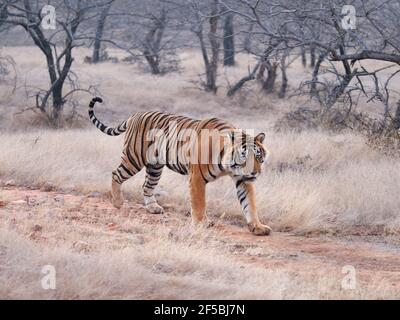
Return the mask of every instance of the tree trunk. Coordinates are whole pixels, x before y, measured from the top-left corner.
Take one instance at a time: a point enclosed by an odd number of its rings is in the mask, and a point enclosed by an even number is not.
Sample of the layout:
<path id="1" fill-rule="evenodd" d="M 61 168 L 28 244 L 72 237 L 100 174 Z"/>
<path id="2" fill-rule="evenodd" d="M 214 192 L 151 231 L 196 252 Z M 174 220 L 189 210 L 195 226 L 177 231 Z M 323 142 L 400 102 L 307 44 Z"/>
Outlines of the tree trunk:
<path id="1" fill-rule="evenodd" d="M 218 65 L 219 57 L 219 44 L 217 34 L 219 16 L 218 13 L 218 0 L 214 0 L 212 3 L 211 16 L 209 20 L 210 26 L 209 36 L 209 40 L 211 47 L 211 61 L 206 68 L 206 75 L 207 79 L 206 86 L 206 91 L 210 91 L 216 93 L 217 89 L 216 82 Z"/>
<path id="2" fill-rule="evenodd" d="M 147 35 L 145 39 L 145 47 L 143 52 L 144 56 L 150 67 L 152 74 L 157 75 L 161 73 L 160 66 L 160 49 L 161 43 L 164 33 L 167 16 L 164 7 L 161 11 L 161 14 L 159 18 L 155 18 L 153 27 L 152 28 Z"/>
<path id="3" fill-rule="evenodd" d="M 262 61 L 256 78 L 258 81 L 263 82 L 265 70 L 266 69 L 265 62 L 266 61 Z"/>
<path id="4" fill-rule="evenodd" d="M 144 53 L 145 58 L 148 63 L 150 67 L 151 71 L 152 74 L 157 75 L 161 73 L 159 66 L 159 60 L 157 56 L 152 54 L 147 50 L 145 50 Z"/>
<path id="5" fill-rule="evenodd" d="M 313 69 L 315 67 L 316 57 L 316 49 L 315 45 L 311 45 L 310 48 L 310 65 Z"/>
<path id="6" fill-rule="evenodd" d="M 252 31 L 254 27 L 254 23 L 251 23 L 249 26 L 249 28 L 245 37 L 243 47 L 244 45 L 244 50 L 249 53 L 251 52 L 251 45 L 252 35 Z"/>
<path id="7" fill-rule="evenodd" d="M 255 75 L 260 65 L 260 63 L 257 63 L 257 64 L 254 68 L 250 74 L 242 78 L 233 86 L 228 90 L 227 95 L 228 97 L 232 97 L 235 93 L 241 89 L 246 82 L 250 81 L 255 79 Z"/>
<path id="8" fill-rule="evenodd" d="M 288 84 L 288 80 L 286 72 L 287 67 L 286 62 L 286 55 L 282 56 L 281 65 L 282 81 L 278 97 L 281 98 L 281 99 L 285 97 Z"/>
<path id="9" fill-rule="evenodd" d="M 398 130 L 399 128 L 400 130 L 400 99 L 397 103 L 397 106 L 393 122 L 394 126 L 394 128 Z"/>
<path id="10" fill-rule="evenodd" d="M 234 35 L 233 18 L 233 14 L 230 13 L 226 15 L 224 23 L 224 37 L 223 41 L 224 49 L 224 65 L 227 66 L 233 66 L 235 63 L 235 56 Z"/>
<path id="11" fill-rule="evenodd" d="M 340 84 L 333 88 L 333 89 L 328 98 L 328 100 L 326 104 L 327 109 L 331 109 L 335 104 L 340 97 L 342 96 L 353 77 L 353 75 L 346 75 L 340 83 Z"/>
<path id="12" fill-rule="evenodd" d="M 7 18 L 8 14 L 7 8 L 7 4 L 5 2 L 4 4 L 0 6 L 0 28 L 4 22 Z"/>
<path id="13" fill-rule="evenodd" d="M 301 59 L 303 67 L 306 67 L 307 65 L 306 51 L 304 46 L 301 46 Z"/>
<path id="14" fill-rule="evenodd" d="M 111 4 L 110 4 L 106 6 L 105 6 L 101 12 L 101 13 L 97 22 L 97 23 L 94 46 L 92 57 L 92 63 L 96 63 L 100 62 L 100 58 L 101 44 L 102 39 L 105 25 L 107 16 L 111 6 Z"/>
<path id="15" fill-rule="evenodd" d="M 326 54 L 326 52 L 321 52 L 315 65 L 313 71 L 312 79 L 311 83 L 310 94 L 311 98 L 313 96 L 317 96 L 318 94 L 316 89 L 317 81 L 318 83 L 318 78 L 320 67 L 322 63 L 325 58 Z"/>
<path id="16" fill-rule="evenodd" d="M 64 102 L 63 103 L 62 90 L 63 86 L 61 85 L 57 85 L 53 88 L 52 92 L 52 96 L 53 100 L 52 105 L 51 119 L 55 127 L 60 127 L 61 118 L 63 106 Z"/>
<path id="17" fill-rule="evenodd" d="M 275 63 L 271 64 L 268 60 L 266 60 L 265 65 L 267 72 L 267 78 L 263 84 L 263 88 L 264 92 L 268 94 L 273 92 L 275 84 L 277 73 L 277 64 Z"/>

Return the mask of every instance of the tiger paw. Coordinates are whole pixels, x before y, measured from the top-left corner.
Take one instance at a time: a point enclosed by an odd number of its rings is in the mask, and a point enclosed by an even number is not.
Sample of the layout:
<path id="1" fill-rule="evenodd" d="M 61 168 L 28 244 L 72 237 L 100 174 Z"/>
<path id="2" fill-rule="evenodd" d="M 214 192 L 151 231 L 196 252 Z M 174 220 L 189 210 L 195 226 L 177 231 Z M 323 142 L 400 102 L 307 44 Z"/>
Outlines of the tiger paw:
<path id="1" fill-rule="evenodd" d="M 124 202 L 124 199 L 121 197 L 113 197 L 112 199 L 112 203 L 115 208 L 119 209 L 123 206 Z"/>
<path id="2" fill-rule="evenodd" d="M 272 230 L 269 226 L 261 224 L 255 224 L 249 223 L 248 226 L 250 231 L 255 235 L 259 236 L 268 235 L 270 234 Z"/>
<path id="3" fill-rule="evenodd" d="M 149 213 L 154 214 L 162 214 L 164 210 L 163 207 L 162 207 L 156 203 L 151 203 L 147 205 L 146 204 L 146 209 Z"/>
<path id="4" fill-rule="evenodd" d="M 206 228 L 210 228 L 215 226 L 215 222 L 212 221 L 207 218 L 205 218 L 201 220 L 200 221 L 192 219 L 192 225 L 196 227 Z"/>

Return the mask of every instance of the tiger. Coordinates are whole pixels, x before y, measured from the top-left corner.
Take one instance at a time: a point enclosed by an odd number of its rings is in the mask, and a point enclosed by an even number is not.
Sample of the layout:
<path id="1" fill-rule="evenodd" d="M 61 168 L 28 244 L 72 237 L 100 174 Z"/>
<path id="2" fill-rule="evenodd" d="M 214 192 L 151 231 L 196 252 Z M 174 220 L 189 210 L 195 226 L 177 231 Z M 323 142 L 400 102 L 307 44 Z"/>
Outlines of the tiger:
<path id="1" fill-rule="evenodd" d="M 191 215 L 193 223 L 205 223 L 209 221 L 206 215 L 206 184 L 226 175 L 231 177 L 235 183 L 237 196 L 249 229 L 254 235 L 268 235 L 272 232 L 270 227 L 261 223 L 257 212 L 254 182 L 261 173 L 263 165 L 269 153 L 264 145 L 265 133 L 260 133 L 254 136 L 221 119 L 213 118 L 198 120 L 184 116 L 154 111 L 136 112 L 126 120 L 116 127 L 108 127 L 96 118 L 94 111 L 95 104 L 104 102 L 100 97 L 95 97 L 90 101 L 88 111 L 90 120 L 99 130 L 108 135 L 115 136 L 125 133 L 121 162 L 116 169 L 112 171 L 111 188 L 112 205 L 119 209 L 123 206 L 124 200 L 121 187 L 123 183 L 145 168 L 145 180 L 142 186 L 144 199 L 144 204 L 147 211 L 153 214 L 161 214 L 165 210 L 158 203 L 154 195 L 154 191 L 160 179 L 165 166 L 171 170 L 180 174 L 189 176 L 189 183 L 191 206 Z"/>

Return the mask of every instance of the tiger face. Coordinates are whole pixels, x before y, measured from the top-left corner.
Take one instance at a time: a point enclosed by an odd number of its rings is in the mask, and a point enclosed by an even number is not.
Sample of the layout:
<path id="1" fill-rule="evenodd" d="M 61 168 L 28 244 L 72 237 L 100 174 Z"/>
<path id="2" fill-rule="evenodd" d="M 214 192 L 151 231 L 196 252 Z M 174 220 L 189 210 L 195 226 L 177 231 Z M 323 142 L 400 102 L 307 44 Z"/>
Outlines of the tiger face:
<path id="1" fill-rule="evenodd" d="M 246 182 L 254 181 L 260 175 L 262 168 L 267 156 L 267 150 L 263 144 L 265 138 L 265 134 L 261 133 L 254 137 L 247 134 L 243 133 L 239 141 L 235 141 L 225 154 L 223 161 L 226 165 L 226 169 L 235 179 L 239 179 Z"/>

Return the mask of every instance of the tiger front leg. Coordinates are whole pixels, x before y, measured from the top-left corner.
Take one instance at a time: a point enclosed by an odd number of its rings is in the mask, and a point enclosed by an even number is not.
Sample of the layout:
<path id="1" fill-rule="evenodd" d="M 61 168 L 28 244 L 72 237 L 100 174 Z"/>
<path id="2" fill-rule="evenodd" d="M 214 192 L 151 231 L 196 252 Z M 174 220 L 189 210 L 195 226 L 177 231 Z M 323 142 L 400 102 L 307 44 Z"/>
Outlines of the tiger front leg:
<path id="1" fill-rule="evenodd" d="M 198 166 L 193 166 L 190 170 L 190 174 L 189 181 L 190 185 L 191 207 L 191 214 L 193 223 L 205 222 L 207 221 L 206 212 L 206 198 L 205 200 L 206 192 L 206 183 L 201 175 L 200 170 Z"/>
<path id="2" fill-rule="evenodd" d="M 111 192 L 112 200 L 112 204 L 113 204 L 115 208 L 119 209 L 123 206 L 124 200 L 121 187 L 121 183 L 120 183 L 113 178 L 112 181 Z"/>
<path id="3" fill-rule="evenodd" d="M 236 186 L 238 199 L 240 203 L 250 231 L 256 235 L 269 235 L 272 231 L 270 227 L 261 223 L 258 216 L 256 206 L 255 196 L 255 192 L 253 183 L 248 183 L 241 181 L 237 181 Z"/>

